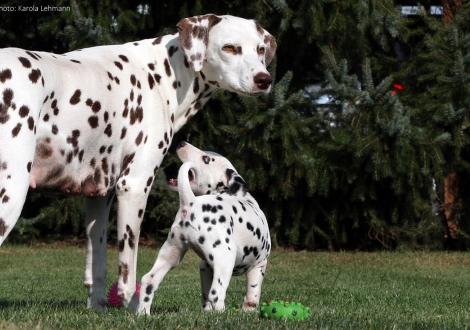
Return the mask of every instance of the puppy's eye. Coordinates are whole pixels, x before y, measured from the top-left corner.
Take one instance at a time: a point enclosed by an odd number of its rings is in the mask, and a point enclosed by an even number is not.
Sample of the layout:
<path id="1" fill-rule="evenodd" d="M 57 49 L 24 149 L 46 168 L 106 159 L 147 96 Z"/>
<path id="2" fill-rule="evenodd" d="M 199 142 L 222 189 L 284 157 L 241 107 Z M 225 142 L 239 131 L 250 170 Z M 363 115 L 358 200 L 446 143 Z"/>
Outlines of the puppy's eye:
<path id="1" fill-rule="evenodd" d="M 260 47 L 258 50 L 258 54 L 260 55 L 264 55 L 265 53 L 265 48 L 264 47 Z"/>
<path id="2" fill-rule="evenodd" d="M 210 157 L 208 156 L 203 156 L 202 158 L 205 164 L 209 164 L 210 162 Z"/>
<path id="3" fill-rule="evenodd" d="M 234 53 L 235 51 L 235 47 L 232 45 L 224 45 L 222 49 L 227 52 L 229 52 Z"/>

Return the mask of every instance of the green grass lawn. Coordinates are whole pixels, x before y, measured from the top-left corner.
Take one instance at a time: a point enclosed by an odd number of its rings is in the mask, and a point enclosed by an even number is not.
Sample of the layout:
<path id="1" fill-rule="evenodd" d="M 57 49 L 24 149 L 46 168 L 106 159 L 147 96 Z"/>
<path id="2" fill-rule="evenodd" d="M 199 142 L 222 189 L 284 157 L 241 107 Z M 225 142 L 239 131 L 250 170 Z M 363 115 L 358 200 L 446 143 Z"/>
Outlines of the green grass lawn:
<path id="1" fill-rule="evenodd" d="M 109 308 L 108 313 L 102 314 L 86 309 L 87 292 L 82 283 L 85 249 L 76 247 L 54 248 L 49 247 L 35 248 L 9 246 L 0 248 L 0 329 L 238 329 L 461 329 L 470 328 L 470 253 L 316 253 L 275 251 L 270 258 L 262 292 L 262 300 L 280 300 L 300 302 L 310 307 L 310 318 L 306 321 L 293 323 L 260 319 L 259 313 L 225 312 L 202 312 L 200 305 L 199 260 L 195 253 L 189 252 L 181 265 L 166 276 L 155 296 L 150 317 L 138 317 L 117 308 Z M 226 307 L 241 306 L 245 289 L 244 277 L 234 277 L 227 293 Z M 153 264 L 157 253 L 155 249 L 141 248 L 139 253 L 138 278 L 147 272 Z M 115 249 L 109 249 L 108 264 L 108 289 L 117 278 L 117 254 Z"/>

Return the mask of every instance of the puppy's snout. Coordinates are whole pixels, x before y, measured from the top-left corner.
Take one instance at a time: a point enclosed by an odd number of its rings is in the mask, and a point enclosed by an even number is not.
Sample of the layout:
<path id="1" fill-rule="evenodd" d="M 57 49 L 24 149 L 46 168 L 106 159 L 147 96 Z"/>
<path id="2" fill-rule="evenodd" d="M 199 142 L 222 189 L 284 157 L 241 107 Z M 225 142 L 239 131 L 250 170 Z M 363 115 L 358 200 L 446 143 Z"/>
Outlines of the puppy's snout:
<path id="1" fill-rule="evenodd" d="M 260 72 L 254 76 L 254 82 L 259 89 L 264 90 L 268 89 L 270 86 L 272 82 L 272 79 L 270 75 L 269 74 Z"/>
<path id="2" fill-rule="evenodd" d="M 184 141 L 182 141 L 178 143 L 177 150 L 183 147 L 188 143 Z"/>

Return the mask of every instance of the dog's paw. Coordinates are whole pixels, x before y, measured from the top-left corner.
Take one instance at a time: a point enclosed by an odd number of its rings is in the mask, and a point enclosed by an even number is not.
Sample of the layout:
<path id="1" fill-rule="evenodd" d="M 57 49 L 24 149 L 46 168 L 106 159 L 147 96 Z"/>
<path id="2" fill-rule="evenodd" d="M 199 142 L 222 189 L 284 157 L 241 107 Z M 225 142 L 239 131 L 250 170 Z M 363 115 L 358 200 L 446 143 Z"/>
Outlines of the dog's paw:
<path id="1" fill-rule="evenodd" d="M 246 302 L 244 302 L 242 306 L 243 311 L 248 312 L 258 311 L 257 310 L 257 308 L 258 304 L 254 302 L 250 301 Z"/>

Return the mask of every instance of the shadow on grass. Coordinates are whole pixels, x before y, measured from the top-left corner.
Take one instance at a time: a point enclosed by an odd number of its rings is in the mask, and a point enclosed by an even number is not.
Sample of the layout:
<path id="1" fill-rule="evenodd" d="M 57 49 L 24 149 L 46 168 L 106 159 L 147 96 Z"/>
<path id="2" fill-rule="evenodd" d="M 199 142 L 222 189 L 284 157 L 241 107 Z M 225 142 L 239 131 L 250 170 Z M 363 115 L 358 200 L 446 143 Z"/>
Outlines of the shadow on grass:
<path id="1" fill-rule="evenodd" d="M 29 308 L 34 305 L 39 306 L 43 305 L 49 308 L 55 308 L 59 309 L 66 308 L 86 308 L 86 302 L 82 301 L 74 300 L 62 300 L 64 301 L 50 300 L 49 301 L 39 300 L 35 301 L 31 299 L 31 300 L 12 301 L 6 300 L 0 300 L 0 309 L 12 309 Z"/>
<path id="2" fill-rule="evenodd" d="M 151 308 L 151 315 L 171 314 L 181 312 L 181 308 L 180 308 L 176 306 L 167 306 L 169 307 L 163 306 L 157 306 L 159 307 Z"/>

